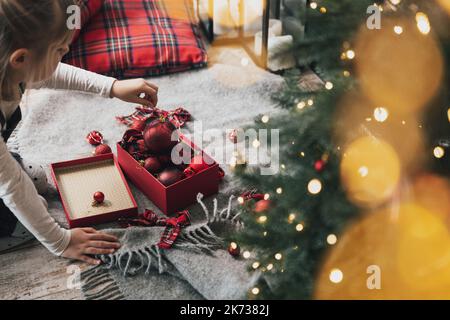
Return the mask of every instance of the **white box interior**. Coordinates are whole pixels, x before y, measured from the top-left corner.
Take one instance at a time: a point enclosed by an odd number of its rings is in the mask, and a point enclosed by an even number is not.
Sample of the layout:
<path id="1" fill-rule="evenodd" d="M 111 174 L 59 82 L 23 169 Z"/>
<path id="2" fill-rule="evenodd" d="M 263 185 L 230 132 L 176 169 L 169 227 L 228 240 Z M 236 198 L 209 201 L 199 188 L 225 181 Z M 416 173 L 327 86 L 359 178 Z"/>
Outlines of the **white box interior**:
<path id="1" fill-rule="evenodd" d="M 55 169 L 55 174 L 61 196 L 63 199 L 68 213 L 72 220 L 127 209 L 134 207 L 133 202 L 122 179 L 113 159 L 108 160 L 62 168 Z M 93 195 L 96 191 L 100 191 L 104 193 L 105 197 L 104 203 L 96 206 L 92 205 L 93 199 Z"/>

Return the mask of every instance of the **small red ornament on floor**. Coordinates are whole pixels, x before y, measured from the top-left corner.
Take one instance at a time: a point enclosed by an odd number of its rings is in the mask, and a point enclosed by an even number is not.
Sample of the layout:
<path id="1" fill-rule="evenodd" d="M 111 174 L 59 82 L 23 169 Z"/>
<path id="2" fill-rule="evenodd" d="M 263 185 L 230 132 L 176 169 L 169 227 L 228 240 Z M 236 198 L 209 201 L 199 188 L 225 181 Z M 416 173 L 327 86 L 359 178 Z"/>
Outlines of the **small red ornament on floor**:
<path id="1" fill-rule="evenodd" d="M 315 161 L 314 165 L 314 169 L 318 172 L 320 172 L 324 169 L 325 163 L 324 161 L 320 159 L 320 160 Z"/>
<path id="2" fill-rule="evenodd" d="M 105 199 L 105 196 L 103 192 L 98 191 L 94 193 L 93 198 L 94 199 L 93 203 L 94 207 L 95 205 L 99 205 L 103 203 Z"/>
<path id="3" fill-rule="evenodd" d="M 90 144 L 95 146 L 99 145 L 103 143 L 103 136 L 100 132 L 93 130 L 95 131 L 91 131 L 86 137 L 86 141 Z"/>
<path id="4" fill-rule="evenodd" d="M 240 248 L 238 244 L 234 242 L 231 242 L 228 248 L 228 251 L 230 255 L 234 257 L 238 257 L 240 254 Z"/>
<path id="5" fill-rule="evenodd" d="M 93 152 L 93 155 L 96 156 L 104 154 L 108 154 L 113 152 L 112 151 L 110 147 L 106 144 L 101 144 L 97 146 Z"/>

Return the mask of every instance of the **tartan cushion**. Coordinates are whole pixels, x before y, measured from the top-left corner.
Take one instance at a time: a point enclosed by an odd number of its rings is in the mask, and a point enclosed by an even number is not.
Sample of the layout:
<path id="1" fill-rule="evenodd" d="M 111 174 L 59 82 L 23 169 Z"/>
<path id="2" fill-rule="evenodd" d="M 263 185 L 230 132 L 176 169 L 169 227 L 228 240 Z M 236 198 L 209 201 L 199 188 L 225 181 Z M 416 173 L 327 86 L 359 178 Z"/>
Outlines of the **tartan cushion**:
<path id="1" fill-rule="evenodd" d="M 78 40 L 72 44 L 71 50 L 68 55 L 64 58 L 64 62 L 98 73 L 119 78 L 144 77 L 186 70 L 191 68 L 205 66 L 207 61 L 207 54 L 200 33 L 197 22 L 194 18 L 192 0 L 105 0 L 101 11 L 82 32 Z"/>
<path id="2" fill-rule="evenodd" d="M 77 0 L 77 4 L 80 6 L 81 16 L 81 29 L 76 29 L 74 33 L 73 41 L 77 40 L 84 26 L 86 26 L 90 19 L 98 13 L 102 7 L 103 4 L 105 0 Z"/>

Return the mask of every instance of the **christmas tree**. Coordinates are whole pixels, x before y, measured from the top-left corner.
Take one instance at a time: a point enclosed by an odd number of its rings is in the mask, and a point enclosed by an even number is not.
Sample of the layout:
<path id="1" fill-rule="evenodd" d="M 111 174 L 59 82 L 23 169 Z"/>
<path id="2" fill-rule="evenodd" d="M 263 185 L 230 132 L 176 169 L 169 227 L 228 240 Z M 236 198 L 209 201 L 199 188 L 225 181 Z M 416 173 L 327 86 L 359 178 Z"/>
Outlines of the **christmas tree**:
<path id="1" fill-rule="evenodd" d="M 264 274 L 263 280 L 249 291 L 249 298 L 307 299 L 312 298 L 415 298 L 448 296 L 450 281 L 445 268 L 450 266 L 450 239 L 447 222 L 450 211 L 449 163 L 450 113 L 449 82 L 450 42 L 448 1 L 424 1 L 392 0 L 388 1 L 310 0 L 303 15 L 306 20 L 306 34 L 296 45 L 294 50 L 303 68 L 285 72 L 286 86 L 273 97 L 288 114 L 257 119 L 253 129 L 280 129 L 280 172 L 274 175 L 261 175 L 257 167 L 248 165 L 237 167 L 236 172 L 245 188 L 257 190 L 265 196 L 251 200 L 239 198 L 245 229 L 230 239 L 240 246 L 249 262 L 249 269 Z M 306 69 L 312 69 L 324 81 L 319 89 L 312 91 L 305 88 L 303 74 Z M 376 273 L 381 271 L 381 283 Z"/>

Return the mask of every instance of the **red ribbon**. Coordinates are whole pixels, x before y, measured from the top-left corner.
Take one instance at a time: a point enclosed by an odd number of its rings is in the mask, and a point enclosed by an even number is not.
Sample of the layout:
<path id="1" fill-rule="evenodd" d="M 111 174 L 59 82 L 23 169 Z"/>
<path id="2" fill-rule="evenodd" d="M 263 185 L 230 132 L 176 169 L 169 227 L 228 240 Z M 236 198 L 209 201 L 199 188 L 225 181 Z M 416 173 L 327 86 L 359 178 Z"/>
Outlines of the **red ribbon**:
<path id="1" fill-rule="evenodd" d="M 257 189 L 253 189 L 248 191 L 247 191 L 241 194 L 240 197 L 242 197 L 244 201 L 247 201 L 252 199 L 257 200 L 263 200 L 264 198 L 264 194 L 258 193 L 257 194 Z"/>
<path id="2" fill-rule="evenodd" d="M 165 118 L 170 120 L 177 128 L 184 126 L 185 123 L 191 120 L 191 115 L 188 111 L 181 107 L 171 111 L 167 111 L 157 108 L 150 108 L 143 106 L 138 106 L 133 114 L 126 116 L 116 116 L 117 121 L 126 125 L 130 126 L 136 121 L 144 121 L 157 119 L 161 118 Z"/>
<path id="3" fill-rule="evenodd" d="M 119 225 L 124 228 L 135 226 L 147 227 L 158 226 L 166 226 L 158 244 L 157 244 L 159 248 L 166 249 L 170 249 L 178 237 L 180 233 L 182 228 L 190 225 L 190 213 L 186 210 L 177 213 L 175 217 L 169 218 L 163 217 L 159 217 L 156 213 L 151 210 L 146 209 L 143 214 L 139 214 L 137 218 L 127 219 L 119 219 Z"/>

